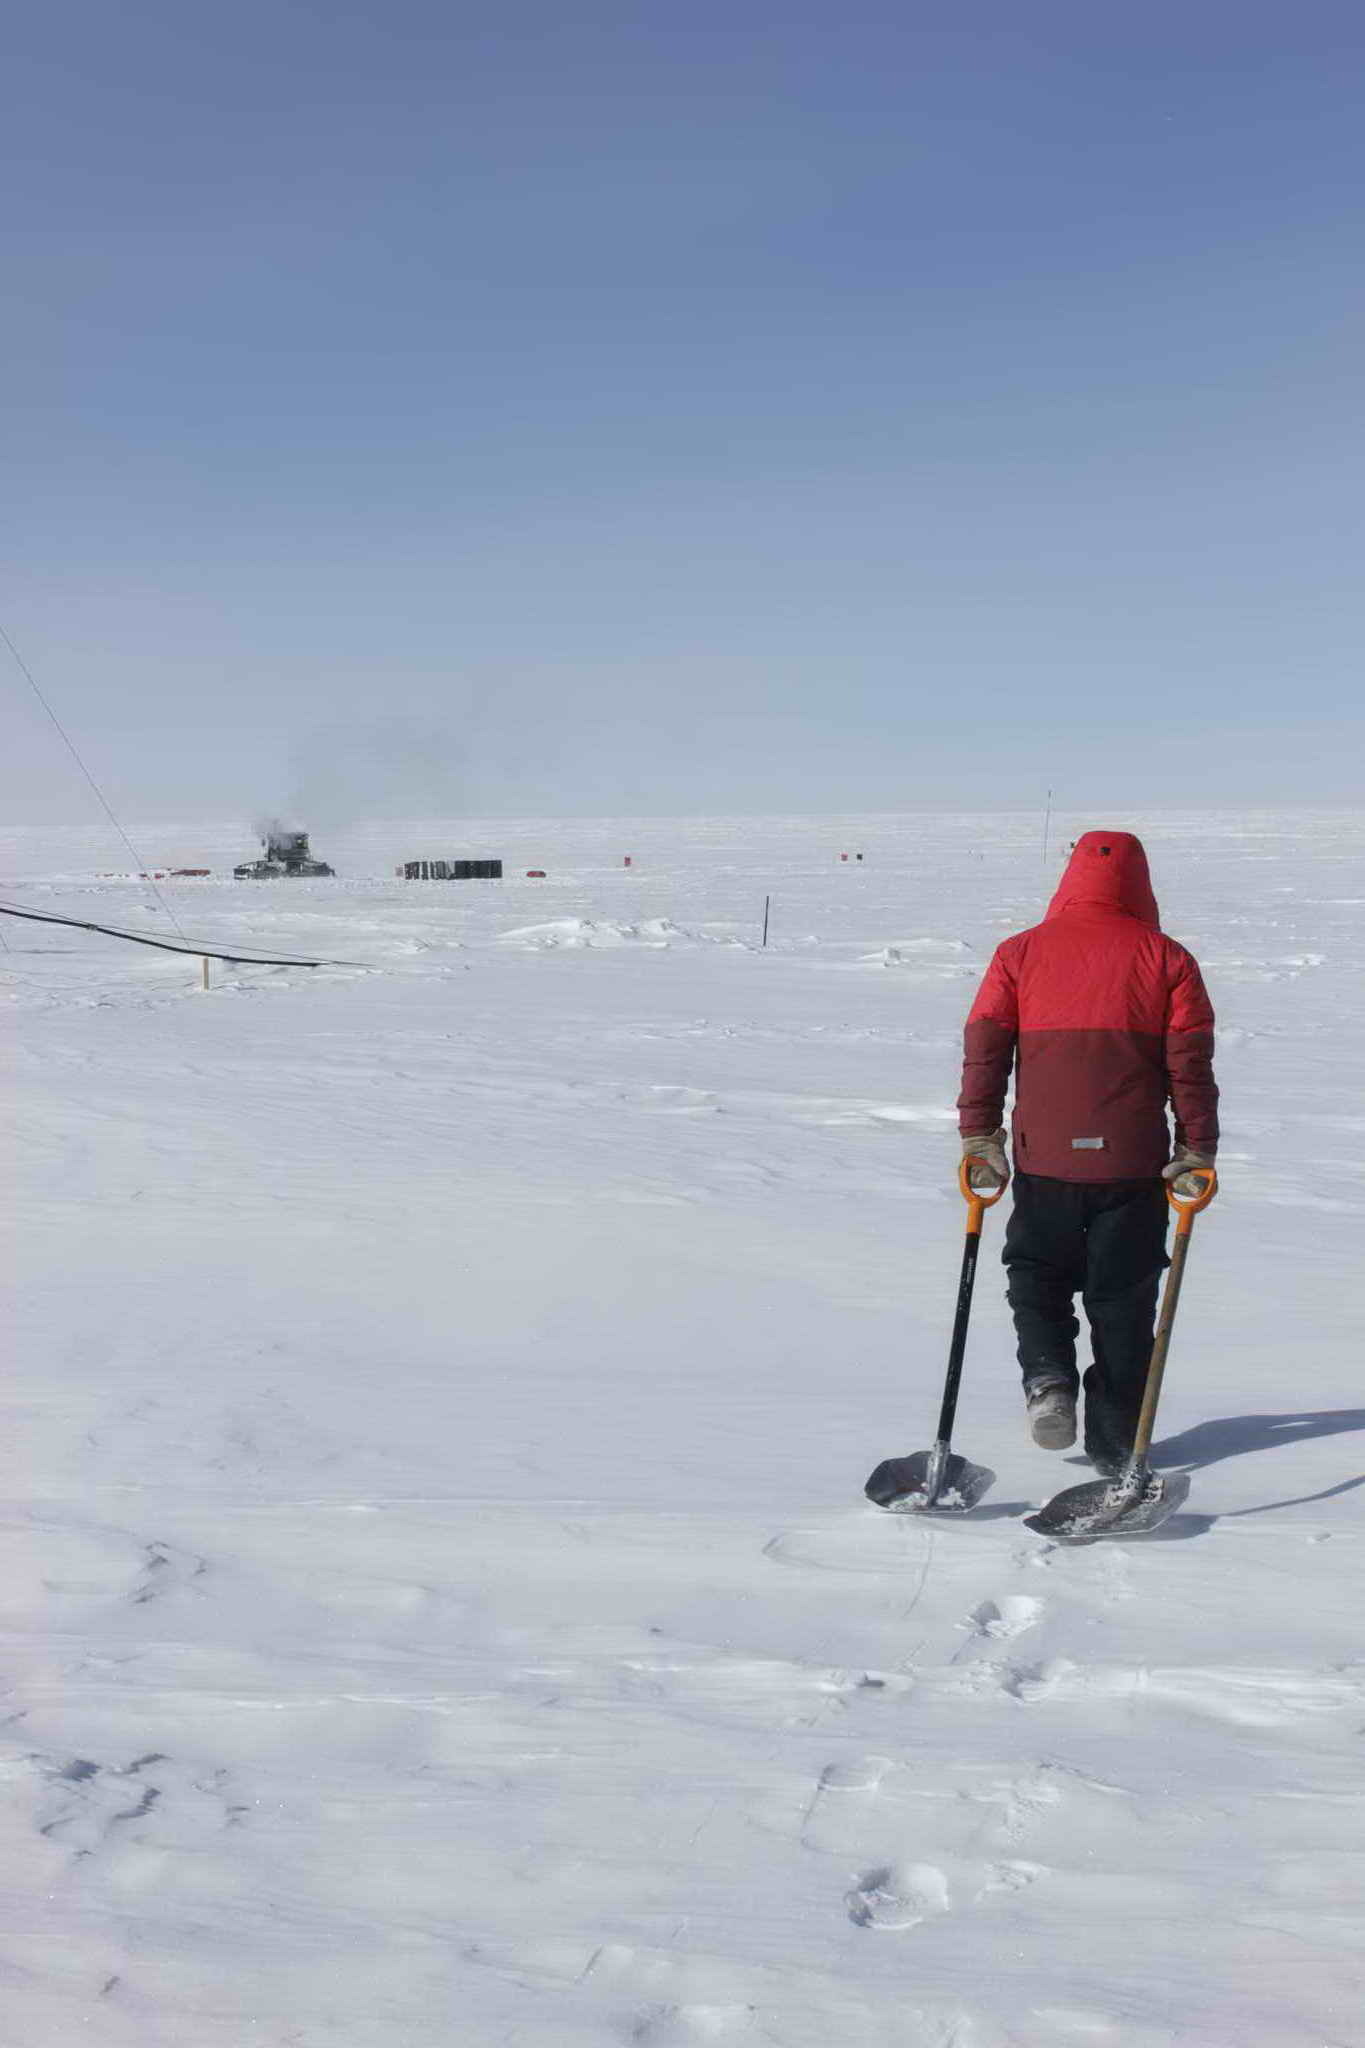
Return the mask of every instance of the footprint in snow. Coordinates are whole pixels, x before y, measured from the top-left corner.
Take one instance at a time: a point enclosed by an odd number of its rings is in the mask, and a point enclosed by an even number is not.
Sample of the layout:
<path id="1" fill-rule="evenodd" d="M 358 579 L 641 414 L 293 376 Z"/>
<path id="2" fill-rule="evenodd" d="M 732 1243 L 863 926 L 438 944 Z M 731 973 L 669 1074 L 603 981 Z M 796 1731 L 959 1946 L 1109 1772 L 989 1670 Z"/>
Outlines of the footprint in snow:
<path id="1" fill-rule="evenodd" d="M 1279 1727 L 1306 1716 L 1360 1708 L 1363 1688 L 1354 1680 L 1338 1673 L 1247 1667 L 1151 1667 L 1096 1664 L 1082 1665 L 1062 1656 L 1039 1666 L 1003 1670 L 999 1675 L 1002 1688 L 1026 1704 L 1109 1698 L 1127 1700 L 1139 1698 L 1235 1726 L 1254 1728 Z"/>
<path id="2" fill-rule="evenodd" d="M 123 1765 L 103 1765 L 83 1756 L 43 1767 L 49 1785 L 36 1818 L 39 1834 L 71 1851 L 78 1860 L 112 1848 L 127 1840 L 198 1851 L 206 1840 L 239 1823 L 248 1810 L 247 1802 L 234 1796 L 226 1770 L 203 1775 L 160 1752 L 150 1752 Z"/>
<path id="3" fill-rule="evenodd" d="M 1018 1892 L 1026 1889 L 1040 1878 L 1048 1874 L 1048 1866 L 1025 1859 L 1016 1858 L 999 1862 L 990 1866 L 976 1897 L 978 1901 L 993 1892 Z"/>
<path id="4" fill-rule="evenodd" d="M 629 2021 L 627 2038 L 633 2043 L 647 2044 L 647 2048 L 698 2048 L 698 2044 L 710 2042 L 734 2043 L 755 2042 L 767 2038 L 756 2031 L 754 2007 L 742 2005 L 688 2003 L 676 2005 L 662 2004 L 645 2006 L 637 2011 Z"/>
<path id="5" fill-rule="evenodd" d="M 821 1773 L 802 1823 L 801 1840 L 804 1846 L 823 1853 L 838 1854 L 849 1852 L 851 1835 L 861 1839 L 866 1825 L 866 1810 L 888 1772 L 893 1768 L 891 1759 L 875 1754 L 828 1763 Z"/>
<path id="6" fill-rule="evenodd" d="M 866 1873 L 845 1897 L 850 1920 L 856 1925 L 886 1931 L 904 1931 L 948 1912 L 952 1904 L 945 1873 L 935 1865 L 927 1863 L 905 1863 L 877 1867 Z"/>
<path id="7" fill-rule="evenodd" d="M 865 1792 L 875 1789 L 891 1766 L 891 1759 L 879 1756 L 864 1756 L 856 1759 L 831 1763 L 822 1771 L 817 1790 L 821 1792 Z"/>
<path id="8" fill-rule="evenodd" d="M 188 1586 L 206 1573 L 208 1566 L 204 1558 L 164 1543 L 154 1542 L 146 1546 L 144 1566 L 130 1592 L 132 1604 L 140 1605 L 147 1604 Z"/>
<path id="9" fill-rule="evenodd" d="M 649 1101 L 645 1105 L 659 1113 L 679 1115 L 705 1115 L 719 1112 L 720 1104 L 712 1092 L 679 1085 L 655 1084 L 648 1091 Z"/>
<path id="10" fill-rule="evenodd" d="M 981 1638 L 1004 1639 L 1018 1636 L 1036 1624 L 1046 1611 L 1046 1604 L 1042 1599 L 1028 1595 L 1005 1595 L 998 1602 L 989 1599 L 980 1603 L 961 1625 Z"/>
<path id="11" fill-rule="evenodd" d="M 853 1924 L 885 1931 L 904 1931 L 951 1912 L 954 1904 L 948 1873 L 935 1863 L 905 1862 L 876 1867 L 865 1874 L 845 1900 Z M 1018 1894 L 1049 1874 L 1047 1865 L 1021 1858 L 1008 1858 L 985 1865 L 954 1863 L 954 1882 L 967 1905 L 976 1906 L 997 1894 Z"/>
<path id="12" fill-rule="evenodd" d="M 1078 1785 L 1090 1789 L 1093 1782 L 1064 1767 L 1044 1762 L 1020 1777 L 1003 1777 L 985 1786 L 972 1789 L 966 1795 L 971 1805 L 984 1813 L 985 1823 L 977 1835 L 1006 1846 L 1018 1845 L 1048 1817 L 1057 1817 L 1057 1812 Z M 1110 1794 L 1115 1788 L 1095 1787 Z"/>

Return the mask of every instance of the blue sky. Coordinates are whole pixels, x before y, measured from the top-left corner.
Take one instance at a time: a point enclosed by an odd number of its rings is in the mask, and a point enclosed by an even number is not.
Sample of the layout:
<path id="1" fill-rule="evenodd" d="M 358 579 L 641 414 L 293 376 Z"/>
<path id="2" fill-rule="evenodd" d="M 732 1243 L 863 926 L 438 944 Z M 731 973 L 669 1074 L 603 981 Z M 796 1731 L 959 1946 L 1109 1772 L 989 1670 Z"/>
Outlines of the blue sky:
<path id="1" fill-rule="evenodd" d="M 1036 802 L 1049 784 L 1067 806 L 1355 798 L 1361 777 L 1363 13 L 1325 5 L 860 7 L 455 5 L 49 4 L 10 23 L 3 127 L 6 471 L 0 613 L 114 801 L 136 815 L 259 811 L 306 799 L 373 753 L 388 808 L 582 812 L 828 809 Z M 84 816 L 90 800 L 14 673 L 4 683 L 9 746 L 0 795 L 11 817 Z"/>

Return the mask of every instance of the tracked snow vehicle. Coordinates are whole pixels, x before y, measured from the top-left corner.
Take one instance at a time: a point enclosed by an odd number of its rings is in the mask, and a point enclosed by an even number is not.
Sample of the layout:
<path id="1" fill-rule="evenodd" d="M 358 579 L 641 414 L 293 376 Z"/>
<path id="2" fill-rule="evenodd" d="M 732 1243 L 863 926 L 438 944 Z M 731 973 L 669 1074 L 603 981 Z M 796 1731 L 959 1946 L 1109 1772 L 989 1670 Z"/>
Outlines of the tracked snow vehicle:
<path id="1" fill-rule="evenodd" d="M 331 866 L 312 857 L 307 832 L 272 828 L 264 837 L 264 855 L 259 859 L 236 866 L 233 870 L 235 879 L 270 879 L 290 877 L 315 878 L 332 876 L 335 871 Z"/>

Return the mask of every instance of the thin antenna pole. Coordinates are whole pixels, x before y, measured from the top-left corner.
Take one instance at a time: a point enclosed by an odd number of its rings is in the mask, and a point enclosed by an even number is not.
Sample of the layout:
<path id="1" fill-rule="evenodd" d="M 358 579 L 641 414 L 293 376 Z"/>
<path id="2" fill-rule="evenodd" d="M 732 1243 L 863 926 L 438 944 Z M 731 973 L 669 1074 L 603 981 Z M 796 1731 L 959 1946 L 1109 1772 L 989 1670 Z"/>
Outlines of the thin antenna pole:
<path id="1" fill-rule="evenodd" d="M 1046 793 L 1046 805 L 1042 845 L 1042 858 L 1045 865 L 1047 860 L 1053 792 L 1050 787 Z"/>
<path id="2" fill-rule="evenodd" d="M 765 907 L 764 912 L 762 945 L 765 950 L 768 944 L 769 920 L 770 905 L 771 899 L 770 895 L 765 895 Z"/>

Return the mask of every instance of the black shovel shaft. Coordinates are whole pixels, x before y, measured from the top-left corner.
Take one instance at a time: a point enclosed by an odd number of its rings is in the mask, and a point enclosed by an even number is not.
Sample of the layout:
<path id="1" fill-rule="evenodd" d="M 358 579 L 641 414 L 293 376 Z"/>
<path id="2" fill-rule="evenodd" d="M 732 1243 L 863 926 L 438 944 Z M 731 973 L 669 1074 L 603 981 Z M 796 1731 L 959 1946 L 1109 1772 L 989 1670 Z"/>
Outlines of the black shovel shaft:
<path id="1" fill-rule="evenodd" d="M 972 1214 L 976 1229 L 969 1224 L 963 1252 L 955 1316 L 943 1397 L 937 1431 L 937 1442 L 945 1444 L 951 1440 L 963 1368 L 980 1241 L 980 1214 L 974 1207 Z"/>

